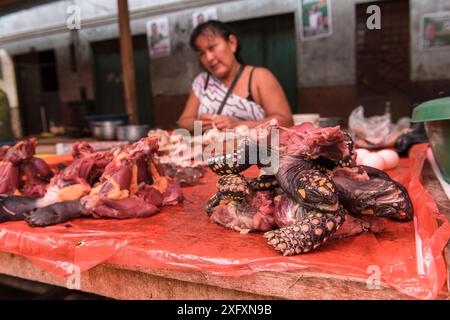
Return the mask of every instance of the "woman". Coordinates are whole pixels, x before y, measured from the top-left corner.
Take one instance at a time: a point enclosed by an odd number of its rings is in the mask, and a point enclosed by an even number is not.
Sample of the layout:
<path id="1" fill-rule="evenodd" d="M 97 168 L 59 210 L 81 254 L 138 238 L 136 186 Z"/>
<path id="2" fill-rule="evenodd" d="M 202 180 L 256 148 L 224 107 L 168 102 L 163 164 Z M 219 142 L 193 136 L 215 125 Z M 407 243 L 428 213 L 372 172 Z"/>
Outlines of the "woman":
<path id="1" fill-rule="evenodd" d="M 178 121 L 179 126 L 192 131 L 194 127 L 194 121 L 201 120 L 203 131 L 215 127 L 221 130 L 230 129 L 242 125 L 253 127 L 275 118 L 281 126 L 291 126 L 293 122 L 288 102 L 281 86 L 273 74 L 266 68 L 244 65 L 239 55 L 240 47 L 236 36 L 227 25 L 219 21 L 211 20 L 196 27 L 191 35 L 190 42 L 191 47 L 198 52 L 200 62 L 206 71 L 199 74 L 193 82 L 192 89 L 184 110 Z"/>

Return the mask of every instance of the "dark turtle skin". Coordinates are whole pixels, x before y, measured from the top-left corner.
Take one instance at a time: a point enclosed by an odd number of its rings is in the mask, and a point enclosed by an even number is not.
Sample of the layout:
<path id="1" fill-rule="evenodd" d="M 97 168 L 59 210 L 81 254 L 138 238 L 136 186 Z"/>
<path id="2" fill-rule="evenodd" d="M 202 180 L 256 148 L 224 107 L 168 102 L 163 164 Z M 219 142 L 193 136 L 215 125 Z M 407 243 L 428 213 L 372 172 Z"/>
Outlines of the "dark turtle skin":
<path id="1" fill-rule="evenodd" d="M 225 200 L 219 192 L 216 192 L 207 202 L 207 206 L 206 204 L 205 210 L 208 215 L 211 215 L 213 212 L 214 208 L 221 204 L 221 200 Z"/>
<path id="2" fill-rule="evenodd" d="M 291 196 L 305 207 L 321 209 L 325 211 L 335 211 L 339 200 L 335 185 L 330 176 L 327 174 L 317 170 L 303 170 L 301 173 L 293 183 L 296 192 Z M 327 206 L 329 206 L 329 210 L 323 209 Z"/>
<path id="3" fill-rule="evenodd" d="M 279 185 L 278 181 L 274 175 L 261 175 L 256 178 L 250 179 L 248 179 L 248 182 L 251 188 L 255 191 L 266 191 L 273 190 L 279 186 Z"/>
<path id="4" fill-rule="evenodd" d="M 220 176 L 232 174 L 237 174 L 246 170 L 251 166 L 249 156 L 249 143 L 242 143 L 238 148 L 230 153 L 223 155 L 213 156 L 207 159 L 207 163 L 210 169 L 215 173 Z"/>
<path id="5" fill-rule="evenodd" d="M 335 182 L 341 203 L 348 209 L 349 213 L 356 217 L 367 215 L 389 218 L 400 221 L 410 221 L 413 216 L 413 208 L 407 190 L 400 184 L 391 179 L 386 173 L 375 168 L 364 166 L 356 166 L 351 168 L 356 175 L 362 175 L 367 174 L 369 180 L 362 180 L 342 174 L 342 170 L 337 170 L 333 180 Z"/>

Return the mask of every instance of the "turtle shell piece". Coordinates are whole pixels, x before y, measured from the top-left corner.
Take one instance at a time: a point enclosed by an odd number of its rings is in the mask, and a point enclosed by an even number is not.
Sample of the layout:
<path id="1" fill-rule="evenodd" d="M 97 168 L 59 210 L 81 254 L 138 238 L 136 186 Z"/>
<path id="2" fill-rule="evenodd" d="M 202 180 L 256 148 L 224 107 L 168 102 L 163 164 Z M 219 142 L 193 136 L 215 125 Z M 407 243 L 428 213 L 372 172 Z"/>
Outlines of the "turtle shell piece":
<path id="1" fill-rule="evenodd" d="M 246 179 L 242 176 L 238 174 L 230 174 L 221 177 L 217 183 L 217 187 L 218 191 L 224 199 L 238 200 L 242 200 L 244 197 L 250 193 L 250 188 L 248 183 Z"/>

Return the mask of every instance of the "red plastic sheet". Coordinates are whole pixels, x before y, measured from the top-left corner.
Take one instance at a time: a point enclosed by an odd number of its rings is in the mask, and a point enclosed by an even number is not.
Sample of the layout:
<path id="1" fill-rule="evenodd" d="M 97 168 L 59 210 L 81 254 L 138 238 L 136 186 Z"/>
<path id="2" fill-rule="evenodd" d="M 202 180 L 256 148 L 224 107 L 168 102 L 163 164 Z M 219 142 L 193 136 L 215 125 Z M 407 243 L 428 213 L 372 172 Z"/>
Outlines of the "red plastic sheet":
<path id="1" fill-rule="evenodd" d="M 68 223 L 46 228 L 31 228 L 24 222 L 8 222 L 0 225 L 0 250 L 25 256 L 41 267 L 59 276 L 68 277 L 76 271 L 84 271 L 104 262 L 125 266 L 205 271 L 220 275 L 237 276 L 262 271 L 277 271 L 298 270 L 310 267 L 337 274 L 352 276 L 366 280 L 370 275 L 369 271 L 379 267 L 382 282 L 396 288 L 403 293 L 419 299 L 434 299 L 446 283 L 446 269 L 443 250 L 450 236 L 450 225 L 443 215 L 438 213 L 436 203 L 420 183 L 420 175 L 426 156 L 427 144 L 414 146 L 408 159 L 402 160 L 398 168 L 389 172 L 392 177 L 407 186 L 416 211 L 415 222 L 403 223 L 388 221 L 384 233 L 377 235 L 367 233 L 354 237 L 330 241 L 314 252 L 299 256 L 285 257 L 272 250 L 260 233 L 241 234 L 211 223 L 207 218 L 203 209 L 206 202 L 215 190 L 216 176 L 208 171 L 200 186 L 183 188 L 186 200 L 184 204 L 173 207 L 166 207 L 159 213 L 147 219 L 113 220 L 78 219 Z"/>

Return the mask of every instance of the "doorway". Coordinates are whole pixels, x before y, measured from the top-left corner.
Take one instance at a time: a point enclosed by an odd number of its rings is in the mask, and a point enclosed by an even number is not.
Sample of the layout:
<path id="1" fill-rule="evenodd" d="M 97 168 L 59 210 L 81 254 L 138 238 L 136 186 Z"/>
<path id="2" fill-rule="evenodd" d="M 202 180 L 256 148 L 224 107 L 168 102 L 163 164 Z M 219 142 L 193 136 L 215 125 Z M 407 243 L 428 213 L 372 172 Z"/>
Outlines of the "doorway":
<path id="1" fill-rule="evenodd" d="M 397 118 L 401 116 L 410 115 L 411 110 L 410 93 L 410 16 L 409 0 L 387 0 L 365 3 L 356 5 L 356 80 L 357 102 L 367 107 L 368 114 L 381 114 L 389 105 L 393 118 Z M 381 29 L 369 30 L 366 25 L 368 15 L 365 10 L 371 5 L 376 5 L 380 7 L 381 13 Z"/>
<path id="2" fill-rule="evenodd" d="M 280 15 L 233 22 L 228 23 L 236 33 L 242 45 L 242 57 L 245 63 L 257 66 L 266 67 L 276 76 L 284 90 L 293 113 L 297 111 L 297 83 L 296 50 L 295 19 L 293 13 Z"/>
<path id="3" fill-rule="evenodd" d="M 35 52 L 13 56 L 13 60 L 15 65 L 17 78 L 17 86 L 21 118 L 23 126 L 22 131 L 25 135 L 30 135 L 39 134 L 45 131 L 49 131 L 49 125 L 62 125 L 62 117 L 60 111 L 60 105 L 59 92 L 56 62 L 54 50 Z"/>
<path id="4" fill-rule="evenodd" d="M 120 54 L 120 45 L 118 39 L 114 39 L 91 43 L 94 66 L 95 92 L 95 114 L 111 114 L 126 113 Z M 136 90 L 139 119 L 140 124 L 146 124 L 153 125 L 154 118 L 153 113 L 150 76 L 150 63 L 146 35 L 133 36 L 133 43 L 136 83 Z"/>

